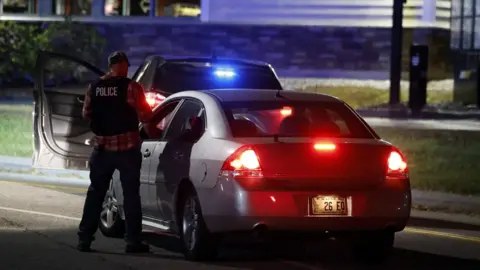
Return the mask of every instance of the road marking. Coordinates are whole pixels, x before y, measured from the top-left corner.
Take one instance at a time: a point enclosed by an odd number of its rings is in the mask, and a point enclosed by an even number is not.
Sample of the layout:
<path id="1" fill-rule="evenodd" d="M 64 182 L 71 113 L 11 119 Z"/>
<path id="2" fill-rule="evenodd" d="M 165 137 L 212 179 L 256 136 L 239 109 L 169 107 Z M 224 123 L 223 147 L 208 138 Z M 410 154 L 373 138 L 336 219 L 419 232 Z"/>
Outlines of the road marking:
<path id="1" fill-rule="evenodd" d="M 86 191 L 89 189 L 87 188 L 79 187 L 65 186 L 49 184 L 33 183 L 17 181 L 4 180 L 0 180 L 0 184 L 1 182 L 6 183 L 15 183 L 20 184 L 33 186 L 38 187 L 42 187 L 54 189 L 65 189 L 69 190 Z"/>
<path id="2" fill-rule="evenodd" d="M 433 236 L 438 236 L 448 238 L 463 240 L 479 243 L 480 243 L 480 237 L 467 236 L 458 234 L 448 233 L 438 231 L 422 229 L 410 228 L 405 228 L 406 233 L 407 232 L 421 234 Z"/>
<path id="3" fill-rule="evenodd" d="M 79 218 L 62 215 L 55 214 L 43 212 L 34 211 L 28 210 L 20 209 L 5 207 L 0 207 L 0 210 L 2 210 L 14 212 L 31 214 L 36 215 L 52 217 L 65 219 L 69 220 L 80 221 L 81 219 Z"/>
<path id="4" fill-rule="evenodd" d="M 438 231 L 422 229 L 412 228 L 408 227 L 403 231 L 407 232 L 426 235 L 443 237 L 448 238 L 469 241 L 473 242 L 480 243 L 480 237 L 467 236 L 458 234 L 448 233 Z M 80 218 L 72 217 L 61 215 L 49 213 L 34 211 L 4 207 L 0 207 L 1 210 L 39 215 L 65 219 L 69 220 L 80 221 Z M 11 181 L 5 180 L 0 180 L 0 182 L 6 182 L 24 184 L 42 187 L 47 187 L 55 189 L 66 189 L 86 191 L 88 189 L 77 187 L 73 187 L 53 185 L 41 184 L 33 184 L 22 182 Z M 154 224 L 151 222 L 146 221 L 142 221 L 143 224 L 148 226 L 155 227 L 160 229 L 164 229 L 162 225 Z"/>

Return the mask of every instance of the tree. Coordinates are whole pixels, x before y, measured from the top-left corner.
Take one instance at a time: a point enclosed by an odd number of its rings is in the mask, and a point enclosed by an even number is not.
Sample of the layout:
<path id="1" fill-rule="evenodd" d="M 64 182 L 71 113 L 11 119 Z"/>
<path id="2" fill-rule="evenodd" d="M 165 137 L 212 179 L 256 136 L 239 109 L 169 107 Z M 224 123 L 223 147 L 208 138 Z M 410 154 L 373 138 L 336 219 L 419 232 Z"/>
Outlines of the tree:
<path id="1" fill-rule="evenodd" d="M 48 49 L 50 43 L 42 33 L 41 29 L 38 24 L 20 23 L 12 21 L 2 21 L 0 24 L 0 54 L 2 58 L 0 62 L 0 75 L 5 81 L 15 77 L 15 73 L 25 76 L 33 74 L 33 69 L 35 65 L 36 54 L 38 50 Z"/>
<path id="2" fill-rule="evenodd" d="M 20 78 L 32 81 L 37 54 L 39 50 L 48 50 L 56 52 L 67 52 L 75 56 L 94 64 L 98 64 L 100 59 L 103 59 L 103 53 L 106 42 L 105 38 L 98 33 L 94 25 L 76 22 L 66 17 L 64 21 L 51 23 L 30 23 L 10 21 L 0 21 L 0 77 L 3 82 L 13 81 Z M 64 72 L 72 68 L 66 63 L 55 63 L 54 69 Z"/>

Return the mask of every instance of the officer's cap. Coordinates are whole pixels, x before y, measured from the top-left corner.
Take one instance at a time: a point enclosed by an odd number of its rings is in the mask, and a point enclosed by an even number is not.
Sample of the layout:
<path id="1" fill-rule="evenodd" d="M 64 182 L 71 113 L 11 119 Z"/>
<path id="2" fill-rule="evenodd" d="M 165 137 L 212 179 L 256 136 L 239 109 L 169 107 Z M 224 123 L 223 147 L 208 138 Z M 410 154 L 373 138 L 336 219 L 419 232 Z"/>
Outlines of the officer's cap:
<path id="1" fill-rule="evenodd" d="M 127 62 L 128 66 L 130 66 L 130 64 L 127 56 L 124 52 L 120 51 L 114 51 L 108 58 L 108 62 L 109 66 L 116 64 L 122 63 L 123 62 Z"/>

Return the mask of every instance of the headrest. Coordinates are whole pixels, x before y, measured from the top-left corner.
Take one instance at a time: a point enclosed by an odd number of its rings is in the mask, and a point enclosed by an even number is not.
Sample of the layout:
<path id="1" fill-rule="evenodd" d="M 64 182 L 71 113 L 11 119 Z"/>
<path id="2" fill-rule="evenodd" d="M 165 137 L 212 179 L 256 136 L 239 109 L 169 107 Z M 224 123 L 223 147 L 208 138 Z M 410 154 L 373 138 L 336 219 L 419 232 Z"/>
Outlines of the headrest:
<path id="1" fill-rule="evenodd" d="M 304 117 L 289 116 L 284 118 L 279 127 L 279 132 L 278 130 L 279 135 L 294 136 L 308 136 L 310 128 L 310 122 Z"/>
<path id="2" fill-rule="evenodd" d="M 253 136 L 259 133 L 259 131 L 256 125 L 250 121 L 245 119 L 235 119 L 232 123 L 232 132 L 237 135 L 240 136 Z"/>

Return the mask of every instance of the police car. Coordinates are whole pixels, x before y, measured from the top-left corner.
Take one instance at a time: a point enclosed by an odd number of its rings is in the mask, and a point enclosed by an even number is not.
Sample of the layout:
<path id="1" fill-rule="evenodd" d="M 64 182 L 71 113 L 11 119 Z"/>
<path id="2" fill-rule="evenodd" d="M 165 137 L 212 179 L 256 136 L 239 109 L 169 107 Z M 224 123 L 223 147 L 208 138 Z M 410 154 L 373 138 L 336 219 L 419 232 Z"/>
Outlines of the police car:
<path id="1" fill-rule="evenodd" d="M 37 167 L 48 167 L 52 166 L 64 169 L 84 169 L 88 165 L 74 156 L 69 160 L 57 159 L 56 154 L 65 154 L 70 151 L 66 146 L 83 149 L 85 144 L 89 144 L 91 137 L 89 123 L 81 119 L 81 113 L 87 86 L 107 72 L 87 62 L 67 54 L 44 51 L 39 51 L 36 63 L 36 74 L 34 92 L 34 110 L 33 114 L 34 142 L 33 164 Z M 264 62 L 214 57 L 182 57 L 153 55 L 146 58 L 134 73 L 132 78 L 143 86 L 146 92 L 147 101 L 153 108 L 157 106 L 167 97 L 172 94 L 187 90 L 194 90 L 199 91 L 217 89 L 233 88 L 240 90 L 260 89 L 267 90 L 282 90 L 281 84 L 274 70 L 270 64 Z M 47 114 L 52 116 L 51 120 L 47 120 L 41 116 Z M 43 143 L 47 143 L 52 149 L 42 147 Z M 57 141 L 51 142 L 52 136 Z M 71 126 L 75 121 L 76 127 Z"/>
<path id="2" fill-rule="evenodd" d="M 278 90 L 282 88 L 277 76 L 271 65 L 263 62 L 211 57 L 190 57 L 160 56 L 156 55 L 147 57 L 145 61 L 135 73 L 132 78 L 143 86 L 147 93 L 147 100 L 153 108 L 160 103 L 167 97 L 172 94 L 182 91 L 189 90 L 195 90 L 199 91 L 215 89 L 225 89 L 229 88 L 249 90 L 247 89 L 257 89 Z"/>
<path id="3" fill-rule="evenodd" d="M 292 91 L 244 89 L 218 89 L 198 91 L 179 91 L 170 95 L 154 108 L 155 115 L 150 122 L 139 127 L 143 140 L 141 151 L 143 156 L 140 187 L 144 227 L 150 230 L 179 236 L 187 259 L 194 260 L 214 259 L 221 241 L 236 235 L 242 240 L 248 235 L 267 244 L 270 250 L 294 253 L 300 251 L 306 242 L 334 238 L 350 244 L 356 254 L 363 259 L 385 259 L 393 249 L 395 235 L 404 229 L 410 216 L 411 202 L 410 180 L 407 162 L 400 150 L 380 137 L 357 113 L 341 100 L 327 95 Z M 66 84 L 61 88 L 45 88 L 41 83 L 47 79 L 45 73 L 37 78 L 35 117 L 35 136 L 37 145 L 34 161 L 35 167 L 89 170 L 86 165 L 93 147 L 87 142 L 92 136 L 88 121 L 81 119 L 81 105 L 76 94 L 78 87 Z M 101 233 L 109 237 L 123 237 L 124 229 L 123 193 L 118 173 L 115 173 L 103 205 L 100 226 Z M 235 77 L 235 70 L 215 70 L 222 79 Z"/>

